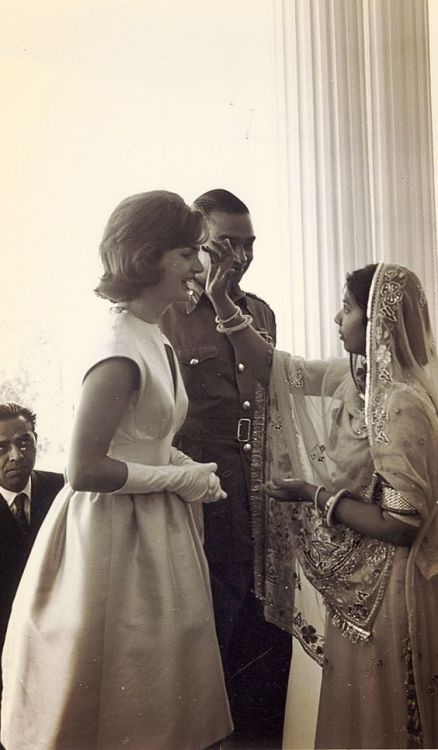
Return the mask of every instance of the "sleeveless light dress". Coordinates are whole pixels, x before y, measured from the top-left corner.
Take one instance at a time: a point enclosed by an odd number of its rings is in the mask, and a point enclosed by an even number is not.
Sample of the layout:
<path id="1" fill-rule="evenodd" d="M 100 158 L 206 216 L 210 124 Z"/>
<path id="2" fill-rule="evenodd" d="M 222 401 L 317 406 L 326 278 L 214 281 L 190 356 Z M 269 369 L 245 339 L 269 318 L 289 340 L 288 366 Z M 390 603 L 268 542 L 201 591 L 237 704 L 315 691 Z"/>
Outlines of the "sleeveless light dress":
<path id="1" fill-rule="evenodd" d="M 228 735 L 232 728 L 215 631 L 207 564 L 189 504 L 170 492 L 134 495 L 74 492 L 68 483 L 56 498 L 38 536 L 15 599 L 3 655 L 4 687 L 0 739 L 9 750 L 200 750 Z M 112 311 L 105 333 L 87 367 L 114 356 L 127 357 L 137 363 L 140 375 L 140 390 L 134 393 L 112 441 L 109 454 L 113 458 L 152 465 L 168 465 L 173 437 L 186 416 L 187 398 L 178 369 L 176 395 L 164 345 L 166 341 L 157 325 L 149 324 L 124 311 Z"/>

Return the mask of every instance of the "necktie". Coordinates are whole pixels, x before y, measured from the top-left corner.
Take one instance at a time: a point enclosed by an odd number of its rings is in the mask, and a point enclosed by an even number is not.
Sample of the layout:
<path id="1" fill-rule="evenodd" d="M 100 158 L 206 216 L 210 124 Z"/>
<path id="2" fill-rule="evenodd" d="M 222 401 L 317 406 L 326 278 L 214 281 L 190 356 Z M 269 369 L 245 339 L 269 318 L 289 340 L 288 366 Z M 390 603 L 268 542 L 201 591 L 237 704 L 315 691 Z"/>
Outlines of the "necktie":
<path id="1" fill-rule="evenodd" d="M 18 525 L 23 532 L 27 532 L 29 529 L 29 524 L 25 512 L 25 502 L 27 497 L 25 493 L 19 493 L 15 498 L 12 504 L 12 509 L 14 517 Z"/>

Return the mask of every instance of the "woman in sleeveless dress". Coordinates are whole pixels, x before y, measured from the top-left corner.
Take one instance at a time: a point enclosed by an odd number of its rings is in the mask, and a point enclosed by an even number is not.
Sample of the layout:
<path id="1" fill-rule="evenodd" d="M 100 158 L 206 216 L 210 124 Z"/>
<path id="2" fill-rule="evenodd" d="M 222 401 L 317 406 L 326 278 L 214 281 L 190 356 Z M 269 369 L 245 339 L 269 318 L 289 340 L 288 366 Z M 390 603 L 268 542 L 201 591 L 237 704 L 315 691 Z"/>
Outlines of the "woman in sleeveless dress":
<path id="1" fill-rule="evenodd" d="M 397 264 L 379 263 L 348 274 L 342 307 L 335 319 L 346 351 L 350 354 L 351 373 L 345 360 L 307 361 L 276 351 L 270 369 L 267 345 L 253 328 L 248 316 L 239 315 L 226 291 L 227 275 L 234 262 L 232 249 L 227 242 L 212 247 L 212 269 L 207 286 L 223 333 L 240 339 L 261 382 L 270 382 L 270 426 L 268 438 L 269 495 L 285 502 L 266 499 L 265 516 L 273 534 L 267 532 L 265 598 L 269 595 L 281 560 L 296 559 L 295 579 L 287 589 L 292 601 L 294 590 L 293 631 L 300 643 L 301 669 L 295 672 L 293 658 L 284 748 L 438 748 L 438 361 L 424 290 L 414 272 Z"/>
<path id="2" fill-rule="evenodd" d="M 168 304 L 188 298 L 188 282 L 202 269 L 197 253 L 205 231 L 202 216 L 189 208 L 177 194 L 158 191 L 132 196 L 121 203 L 111 215 L 100 248 L 104 272 L 96 292 L 117 304 L 92 349 L 85 371 L 67 471 L 68 483 L 57 497 L 36 542 L 16 596 L 3 655 L 4 685 L 0 739 L 8 750 L 203 750 L 231 732 L 232 728 L 215 631 L 207 566 L 190 503 L 224 498 L 214 464 L 198 464 L 172 447 L 173 436 L 184 421 L 188 400 L 172 349 L 157 324 Z"/>

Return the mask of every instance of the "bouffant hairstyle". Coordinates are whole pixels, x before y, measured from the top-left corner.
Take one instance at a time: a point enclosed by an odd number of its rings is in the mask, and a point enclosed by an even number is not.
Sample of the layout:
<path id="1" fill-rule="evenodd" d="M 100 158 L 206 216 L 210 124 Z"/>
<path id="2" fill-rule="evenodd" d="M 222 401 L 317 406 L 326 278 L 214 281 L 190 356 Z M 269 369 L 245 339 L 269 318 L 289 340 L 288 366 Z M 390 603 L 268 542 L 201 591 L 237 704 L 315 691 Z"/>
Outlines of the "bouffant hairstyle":
<path id="1" fill-rule="evenodd" d="M 193 206 L 199 210 L 207 217 L 211 212 L 215 211 L 233 214 L 249 214 L 249 210 L 245 204 L 236 196 L 230 192 L 224 189 L 213 189 L 202 194 L 194 201 Z"/>
<path id="2" fill-rule="evenodd" d="M 200 245 L 208 237 L 203 214 L 199 210 L 188 207 L 179 195 L 166 191 L 151 191 L 130 196 L 121 202 L 112 213 L 106 226 L 99 250 L 104 272 L 95 291 L 97 295 L 113 302 L 127 302 L 138 296 L 144 288 L 158 284 L 162 277 L 161 261 L 166 251 L 179 247 Z"/>
<path id="3" fill-rule="evenodd" d="M 18 417 L 23 417 L 30 425 L 34 434 L 36 427 L 36 416 L 34 412 L 28 408 L 15 402 L 6 402 L 4 403 L 0 403 L 0 421 L 12 420 Z"/>

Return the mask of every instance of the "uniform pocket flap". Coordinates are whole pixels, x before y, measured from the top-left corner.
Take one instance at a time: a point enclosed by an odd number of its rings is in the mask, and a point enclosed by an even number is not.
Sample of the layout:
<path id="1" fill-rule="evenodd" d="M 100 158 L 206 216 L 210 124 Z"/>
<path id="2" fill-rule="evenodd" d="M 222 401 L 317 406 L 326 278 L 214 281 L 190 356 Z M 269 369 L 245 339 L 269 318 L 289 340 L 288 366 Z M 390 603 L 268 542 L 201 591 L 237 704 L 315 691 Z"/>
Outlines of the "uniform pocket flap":
<path id="1" fill-rule="evenodd" d="M 196 347 L 188 347 L 175 349 L 178 359 L 181 364 L 191 365 L 195 365 L 206 360 L 217 357 L 217 346 L 198 346 Z"/>

